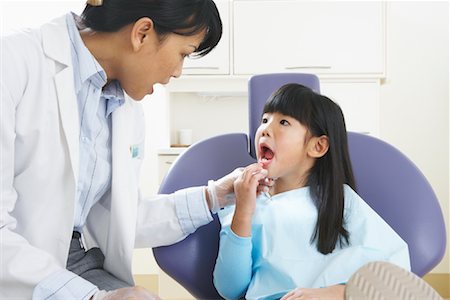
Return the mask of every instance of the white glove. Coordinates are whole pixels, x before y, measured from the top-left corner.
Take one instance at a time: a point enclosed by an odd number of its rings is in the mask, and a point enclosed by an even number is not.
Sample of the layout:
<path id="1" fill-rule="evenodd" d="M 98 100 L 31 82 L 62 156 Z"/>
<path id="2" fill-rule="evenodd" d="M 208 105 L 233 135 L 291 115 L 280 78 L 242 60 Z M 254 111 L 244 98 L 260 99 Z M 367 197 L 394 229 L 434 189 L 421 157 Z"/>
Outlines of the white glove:
<path id="1" fill-rule="evenodd" d="M 212 180 L 209 180 L 207 190 L 210 201 L 210 209 L 212 213 L 216 213 L 222 208 L 236 203 L 236 198 L 234 192 L 234 182 L 244 169 L 245 168 L 238 168 L 229 174 L 221 178 L 216 181 Z M 258 194 L 262 191 L 267 192 L 269 187 L 273 185 L 273 181 L 266 178 L 260 184 L 258 188 Z M 267 175 L 267 170 L 261 169 L 260 172 L 265 172 Z"/>
<path id="2" fill-rule="evenodd" d="M 236 200 L 234 193 L 234 182 L 241 173 L 244 168 L 238 168 L 229 174 L 217 180 L 218 181 L 210 180 L 208 182 L 208 186 L 207 191 L 209 196 L 211 209 L 210 207 L 211 213 L 216 213 L 222 208 L 230 205 L 235 204 Z"/>

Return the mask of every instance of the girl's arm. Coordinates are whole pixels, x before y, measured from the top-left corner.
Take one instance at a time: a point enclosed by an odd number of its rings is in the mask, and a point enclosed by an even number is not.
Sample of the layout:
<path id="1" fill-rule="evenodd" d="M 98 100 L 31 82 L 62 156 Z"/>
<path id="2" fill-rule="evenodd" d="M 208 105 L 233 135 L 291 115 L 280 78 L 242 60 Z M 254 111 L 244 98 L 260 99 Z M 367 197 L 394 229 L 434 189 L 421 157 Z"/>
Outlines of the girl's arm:
<path id="1" fill-rule="evenodd" d="M 251 237 L 251 225 L 254 212 L 255 212 L 257 191 L 259 181 L 264 179 L 267 174 L 267 171 L 263 169 L 260 164 L 255 163 L 245 168 L 241 174 L 234 183 L 234 189 L 236 197 L 236 207 L 231 226 L 233 232 L 242 237 Z"/>
<path id="2" fill-rule="evenodd" d="M 220 295 L 226 299 L 238 299 L 245 295 L 252 276 L 252 255 L 251 257 L 252 248 L 251 237 L 240 237 L 233 233 L 230 227 L 226 227 L 221 231 L 220 240 L 219 252 L 214 271 L 214 284 Z"/>
<path id="3" fill-rule="evenodd" d="M 236 206 L 232 221 L 230 226 L 224 226 L 220 235 L 220 243 L 219 252 L 214 272 L 214 284 L 219 293 L 226 299 L 238 299 L 244 295 L 251 281 L 252 275 L 252 253 L 251 230 L 252 218 L 255 210 L 256 204 L 257 189 L 260 181 L 266 176 L 266 171 L 258 164 L 254 164 L 245 168 L 234 184 L 234 188 L 236 197 Z"/>

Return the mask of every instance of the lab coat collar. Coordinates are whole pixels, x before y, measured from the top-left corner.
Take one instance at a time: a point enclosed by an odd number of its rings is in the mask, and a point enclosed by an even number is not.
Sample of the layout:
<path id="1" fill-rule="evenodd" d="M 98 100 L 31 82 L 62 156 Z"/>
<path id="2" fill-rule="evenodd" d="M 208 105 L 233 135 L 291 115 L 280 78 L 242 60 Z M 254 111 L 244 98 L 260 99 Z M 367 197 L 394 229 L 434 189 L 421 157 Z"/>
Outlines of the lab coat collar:
<path id="1" fill-rule="evenodd" d="M 102 89 L 107 82 L 107 74 L 99 63 L 86 46 L 81 37 L 78 25 L 81 21 L 80 17 L 73 13 L 67 13 L 66 18 L 67 26 L 69 37 L 71 41 L 72 60 L 74 71 L 74 81 L 76 93 L 78 94 L 83 84 L 89 80 L 98 89 Z"/>
<path id="2" fill-rule="evenodd" d="M 55 19 L 50 22 L 45 24 L 41 27 L 43 48 L 45 54 L 50 58 L 66 66 L 71 66 L 71 57 L 70 42 L 67 31 L 66 16 L 63 16 Z"/>
<path id="3" fill-rule="evenodd" d="M 70 41 L 68 34 L 66 20 L 66 16 L 63 16 L 41 26 L 43 50 L 47 57 L 55 61 L 54 79 L 57 92 L 61 120 L 67 143 L 75 182 L 78 182 L 79 164 L 79 135 L 80 127 L 79 118 L 78 109 L 74 85 Z"/>
<path id="4" fill-rule="evenodd" d="M 133 282 L 131 274 L 122 268 L 116 261 L 119 255 L 121 260 L 125 261 L 127 265 L 131 265 L 132 249 L 131 245 L 135 245 L 136 224 L 126 220 L 137 220 L 138 194 L 138 178 L 134 177 L 132 168 L 134 159 L 130 152 L 130 146 L 133 142 L 132 136 L 133 130 L 137 130 L 130 121 L 130 116 L 133 116 L 134 105 L 139 105 L 132 102 L 133 100 L 127 99 L 123 105 L 112 113 L 112 147 L 113 151 L 112 156 L 112 162 L 113 168 L 111 182 L 111 205 L 110 210 L 112 222 L 109 225 L 108 238 L 105 251 L 105 258 L 104 267 L 124 281 L 129 282 Z"/>

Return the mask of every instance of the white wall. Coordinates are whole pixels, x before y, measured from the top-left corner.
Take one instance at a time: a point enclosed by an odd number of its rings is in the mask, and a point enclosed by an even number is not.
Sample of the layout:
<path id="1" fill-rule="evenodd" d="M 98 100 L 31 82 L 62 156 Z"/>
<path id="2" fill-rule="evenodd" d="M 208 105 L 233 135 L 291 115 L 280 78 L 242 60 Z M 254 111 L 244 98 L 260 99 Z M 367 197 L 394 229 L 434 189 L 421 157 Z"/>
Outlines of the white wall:
<path id="1" fill-rule="evenodd" d="M 65 14 L 70 11 L 80 14 L 84 8 L 86 2 L 81 0 L 76 1 L 72 0 L 55 0 L 49 1 L 29 0 L 25 1 L 19 0 L 0 0 L 0 34 L 7 32 L 14 29 L 26 27 L 33 27 Z"/>
<path id="2" fill-rule="evenodd" d="M 414 161 L 431 183 L 439 199 L 446 218 L 448 238 L 450 242 L 449 227 L 449 112 L 449 13 L 448 2 L 388 2 L 387 11 L 387 78 L 381 89 L 380 125 L 380 137 L 397 147 Z M 435 268 L 434 272 L 450 272 L 449 253 L 447 245 L 447 254 L 443 261 Z"/>

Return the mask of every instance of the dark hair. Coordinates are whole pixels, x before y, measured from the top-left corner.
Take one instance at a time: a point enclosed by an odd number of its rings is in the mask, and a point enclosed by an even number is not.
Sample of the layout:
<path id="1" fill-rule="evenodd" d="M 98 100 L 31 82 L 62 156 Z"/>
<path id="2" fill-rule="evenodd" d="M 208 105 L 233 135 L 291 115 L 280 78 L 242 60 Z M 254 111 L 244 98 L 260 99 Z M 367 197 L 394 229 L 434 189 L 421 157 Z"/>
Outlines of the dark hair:
<path id="1" fill-rule="evenodd" d="M 287 84 L 282 87 L 271 96 L 264 107 L 264 113 L 270 113 L 277 112 L 294 118 L 307 128 L 312 136 L 318 137 L 324 135 L 328 137 L 329 149 L 325 155 L 317 159 L 314 165 L 309 171 L 307 184 L 310 188 L 311 195 L 318 210 L 318 217 L 314 233 L 311 238 L 311 242 L 317 241 L 317 250 L 324 254 L 332 253 L 338 241 L 341 246 L 349 243 L 349 232 L 345 229 L 344 210 L 344 184 L 348 185 L 356 191 L 355 184 L 351 163 L 349 157 L 346 126 L 342 111 L 337 104 L 325 96 L 316 93 L 310 89 L 300 84 Z"/>
<path id="2" fill-rule="evenodd" d="M 207 31 L 205 37 L 196 52 L 197 56 L 203 56 L 210 52 L 218 43 L 222 35 L 222 24 L 218 10 L 213 0 L 104 0 L 102 6 L 92 6 L 87 4 L 81 16 L 84 26 L 99 32 L 115 32 L 127 25 L 131 24 L 144 17 L 150 18 L 153 22 L 157 33 L 162 39 L 168 34 L 173 33 L 186 36 L 195 35 L 203 30 Z"/>

